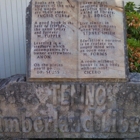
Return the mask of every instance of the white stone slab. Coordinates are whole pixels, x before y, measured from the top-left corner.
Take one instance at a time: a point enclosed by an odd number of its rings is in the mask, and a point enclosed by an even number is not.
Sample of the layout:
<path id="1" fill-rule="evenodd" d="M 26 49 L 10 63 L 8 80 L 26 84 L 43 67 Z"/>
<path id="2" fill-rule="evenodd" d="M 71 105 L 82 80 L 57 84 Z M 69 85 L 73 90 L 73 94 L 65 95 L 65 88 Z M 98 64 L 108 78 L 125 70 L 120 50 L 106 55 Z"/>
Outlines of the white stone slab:
<path id="1" fill-rule="evenodd" d="M 123 4 L 122 0 L 66 0 L 62 1 L 54 0 L 53 1 L 47 0 L 32 0 L 32 19 L 31 42 L 31 62 L 30 75 L 29 79 L 50 79 L 61 80 L 72 79 L 76 80 L 83 79 L 90 79 L 88 80 L 97 79 L 126 79 L 125 49 L 124 32 L 124 17 Z"/>
<path id="2" fill-rule="evenodd" d="M 77 44 L 77 2 L 73 0 L 66 1 L 51 0 L 53 1 L 47 0 L 33 0 L 32 3 L 32 20 L 31 53 L 31 77 L 29 78 L 77 78 Z"/>
<path id="3" fill-rule="evenodd" d="M 124 21 L 123 10 L 123 2 L 120 0 L 80 0 L 79 5 L 79 16 L 78 14 L 79 19 L 78 26 L 79 30 L 78 31 L 78 48 L 79 52 L 78 73 L 79 73 L 78 78 L 126 78 L 125 69 L 125 61 L 124 40 L 124 26 L 123 19 Z"/>

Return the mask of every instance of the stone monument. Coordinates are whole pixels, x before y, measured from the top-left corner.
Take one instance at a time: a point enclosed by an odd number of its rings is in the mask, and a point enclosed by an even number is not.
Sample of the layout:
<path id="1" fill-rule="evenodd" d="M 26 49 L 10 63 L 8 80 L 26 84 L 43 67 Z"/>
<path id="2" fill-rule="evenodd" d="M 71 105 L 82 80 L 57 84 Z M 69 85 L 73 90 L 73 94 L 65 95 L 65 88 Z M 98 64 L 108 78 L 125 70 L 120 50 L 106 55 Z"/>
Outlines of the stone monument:
<path id="1" fill-rule="evenodd" d="M 128 70 L 124 20 L 123 2 L 120 0 L 32 0 L 27 10 L 27 26 L 26 30 L 27 54 L 27 76 L 23 75 L 19 75 L 13 76 L 4 80 L 0 81 L 0 138 L 46 138 L 125 138 L 140 138 L 140 74 L 135 73 L 129 74 Z"/>
<path id="2" fill-rule="evenodd" d="M 36 80 L 41 81 L 48 81 L 53 80 L 55 81 L 62 80 L 66 81 L 71 80 L 79 80 L 106 79 L 127 79 L 126 72 L 125 36 L 124 19 L 123 4 L 122 0 L 103 1 L 97 0 L 66 0 L 62 1 L 54 0 L 50 2 L 49 0 L 33 0 L 30 8 L 31 12 L 29 19 L 30 25 L 28 35 L 31 39 L 27 38 L 28 42 L 27 48 L 28 52 L 28 59 L 27 81 L 34 81 Z"/>

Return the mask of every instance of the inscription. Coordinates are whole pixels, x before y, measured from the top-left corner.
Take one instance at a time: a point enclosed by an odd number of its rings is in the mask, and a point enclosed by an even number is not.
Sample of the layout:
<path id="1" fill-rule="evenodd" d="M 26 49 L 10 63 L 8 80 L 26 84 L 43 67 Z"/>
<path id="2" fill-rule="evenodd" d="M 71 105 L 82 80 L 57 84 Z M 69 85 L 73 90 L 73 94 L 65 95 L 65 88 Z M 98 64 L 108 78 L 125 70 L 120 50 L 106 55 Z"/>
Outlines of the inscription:
<path id="1" fill-rule="evenodd" d="M 122 97 L 118 99 L 120 95 L 125 95 L 122 91 L 120 84 L 100 84 L 96 84 L 80 85 L 66 84 L 48 85 L 35 83 L 27 86 L 25 85 L 20 87 L 20 86 L 11 85 L 10 87 L 5 89 L 6 95 L 1 94 L 0 99 L 1 103 L 0 112 L 0 133 L 19 133 L 23 132 L 27 134 L 33 132 L 40 133 L 42 132 L 47 133 L 51 132 L 64 133 L 72 132 L 76 133 L 80 132 L 97 133 L 95 132 L 106 133 L 127 133 L 125 132 L 134 133 L 140 133 L 140 116 L 132 116 L 131 112 L 127 117 L 126 111 L 124 108 L 125 105 L 121 106 L 122 105 L 120 100 L 124 98 L 124 102 L 126 100 L 130 101 L 130 95 L 132 96 L 132 93 L 126 98 Z M 11 93 L 13 96 L 15 102 L 8 102 L 11 97 Z M 24 94 L 20 94 L 20 90 L 23 90 Z M 119 101 L 119 106 L 115 103 Z M 18 94 L 18 100 L 15 98 Z M 22 101 L 25 97 L 24 102 Z M 8 107 L 10 110 L 8 112 Z M 36 103 L 33 102 L 36 100 Z M 9 108 L 12 106 L 12 109 Z M 20 106 L 16 106 L 20 104 Z"/>
<path id="2" fill-rule="evenodd" d="M 5 127 L 5 131 L 3 132 L 20 132 L 19 127 L 19 119 L 15 118 L 4 118 L 3 121 L 4 119 Z"/>
<path id="3" fill-rule="evenodd" d="M 80 13 L 83 18 L 91 18 L 96 17 L 94 18 L 98 17 L 97 18 L 105 17 L 110 18 L 115 14 L 112 8 L 108 7 L 108 2 L 102 2 L 96 1 L 92 2 L 94 1 L 91 1 L 87 2 L 89 1 L 86 1 L 78 3 L 80 4 Z"/>
<path id="4" fill-rule="evenodd" d="M 81 132 L 82 130 L 85 132 L 94 132 L 99 131 L 103 133 L 107 132 L 107 133 L 111 132 L 115 133 L 118 132 L 123 133 L 128 132 L 132 133 L 136 132 L 140 132 L 139 123 L 139 118 L 134 117 L 129 119 L 121 118 L 121 120 L 117 121 L 117 119 L 116 115 L 121 115 L 121 113 L 119 112 L 115 112 L 111 111 L 111 113 L 108 112 L 101 117 L 101 120 L 100 118 L 96 119 L 93 118 L 95 118 L 92 113 L 88 113 L 92 116 L 80 116 L 82 117 L 78 120 L 76 120 L 76 117 L 72 118 L 68 118 L 68 116 L 60 116 L 59 119 L 58 128 L 57 132 L 59 132 L 60 129 L 60 132 Z M 5 124 L 1 125 L 2 128 L 2 125 L 4 129 L 0 132 L 14 133 L 14 132 L 18 133 L 22 132 L 27 133 L 29 133 L 34 130 L 34 131 L 38 133 L 41 132 L 50 132 L 50 130 L 49 128 L 54 124 L 53 120 L 51 121 L 50 122 L 47 118 L 43 118 L 39 117 L 38 118 L 34 120 L 34 118 L 28 118 L 24 119 L 21 126 L 22 126 L 22 129 L 20 131 L 19 127 L 20 125 L 19 118 L 8 119 L 9 117 L 4 118 L 0 119 L 3 121 L 4 119 Z M 117 130 L 117 125 L 119 122 L 118 128 Z M 55 129 L 54 132 L 56 132 Z M 129 129 L 130 126 L 130 131 Z M 130 125 L 129 123 L 130 121 Z M 80 125 L 81 123 L 81 127 Z"/>
<path id="5" fill-rule="evenodd" d="M 77 43 L 77 33 L 76 35 L 77 25 L 77 17 L 76 12 L 77 14 L 76 6 L 77 8 L 77 2 L 73 0 L 67 1 L 63 1 L 55 0 L 51 1 L 47 0 L 40 1 L 38 0 L 34 0 L 32 4 L 32 31 L 31 36 L 32 34 L 31 55 L 31 78 L 37 77 L 35 78 L 76 78 L 77 52 L 76 53 L 77 49 L 75 46 L 76 41 Z"/>
<path id="6" fill-rule="evenodd" d="M 30 78 L 39 78 L 43 79 L 54 78 L 80 79 L 85 78 L 91 79 L 92 78 L 119 78 L 124 79 L 126 78 L 125 71 L 124 33 L 123 24 L 123 4 L 121 0 L 117 2 L 113 0 L 111 2 L 107 0 L 102 2 L 95 0 L 84 0 L 80 1 L 70 0 L 66 1 L 56 0 L 51 1 L 49 0 L 45 0 L 41 1 L 37 0 L 33 0 L 32 9 L 32 17 L 31 48 L 31 74 Z"/>
<path id="7" fill-rule="evenodd" d="M 124 55 L 124 50 L 123 48 L 124 44 L 123 21 L 123 16 L 122 11 L 123 13 L 122 5 L 121 1 L 118 2 L 120 9 L 116 9 L 115 6 L 116 4 L 113 0 L 111 4 L 110 1 L 98 2 L 100 1 L 93 1 L 87 0 L 89 1 L 82 0 L 84 1 L 79 2 L 79 18 L 78 29 L 79 27 L 78 34 L 79 34 L 78 39 L 79 56 L 78 61 L 79 59 L 79 78 L 91 78 L 89 77 L 98 78 L 104 78 L 115 77 L 115 72 L 116 74 L 116 78 L 120 77 L 121 74 L 124 79 L 125 75 L 125 69 L 124 58 L 122 54 L 121 58 L 119 61 L 118 57 L 120 57 L 120 53 L 118 49 L 120 48 Z M 118 14 L 121 20 L 117 21 L 117 19 L 116 21 Z M 119 26 L 121 31 L 118 31 L 118 25 Z M 116 70 L 121 72 L 117 73 Z M 121 46 L 123 47 L 118 47 Z"/>

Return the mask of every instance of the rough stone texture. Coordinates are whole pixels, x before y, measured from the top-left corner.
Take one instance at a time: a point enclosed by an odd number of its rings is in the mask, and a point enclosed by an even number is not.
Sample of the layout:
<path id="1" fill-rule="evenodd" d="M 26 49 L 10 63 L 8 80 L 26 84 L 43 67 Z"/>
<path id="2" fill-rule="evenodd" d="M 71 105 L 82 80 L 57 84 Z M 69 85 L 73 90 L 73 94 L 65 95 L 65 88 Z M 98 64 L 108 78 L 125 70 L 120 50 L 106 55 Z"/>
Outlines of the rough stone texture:
<path id="1" fill-rule="evenodd" d="M 97 11 L 100 16 L 104 13 L 103 9 L 102 5 L 98 5 L 96 10 L 96 4 L 94 5 L 95 0 L 76 0 L 60 1 L 58 5 L 57 0 L 50 1 L 48 0 L 33 0 L 29 7 L 27 9 L 27 31 L 27 57 L 28 55 L 27 64 L 28 64 L 27 71 L 27 80 L 30 81 L 66 81 L 77 80 L 75 81 L 98 79 L 127 79 L 128 70 L 128 66 L 127 57 L 125 57 L 127 53 L 126 40 L 126 36 L 125 21 L 123 9 L 123 4 L 122 0 L 114 1 L 116 0 L 108 1 L 110 0 L 105 0 L 103 6 L 105 6 L 105 12 L 110 13 L 104 17 L 97 17 Z M 58 53 L 60 52 L 69 53 L 66 55 L 55 55 L 56 51 L 35 51 L 39 45 L 38 43 L 43 43 L 45 42 L 51 42 L 51 44 L 45 44 L 46 47 L 52 50 L 54 46 L 59 49 Z M 38 10 L 37 5 L 35 8 L 35 3 L 44 2 L 44 4 L 37 4 L 45 6 L 48 5 L 50 7 L 54 6 L 55 10 L 50 10 L 50 17 L 47 10 L 41 9 L 43 10 Z M 64 27 L 59 29 L 56 33 L 52 22 L 54 22 L 61 27 Z M 100 40 L 100 43 L 106 43 L 103 48 L 98 44 L 96 49 L 94 44 L 99 42 L 96 40 Z M 57 17 L 56 14 L 59 11 L 63 12 L 64 17 Z M 107 34 L 101 33 L 105 31 L 111 32 L 111 34 Z M 85 4 L 87 1 L 93 4 Z M 91 8 L 92 10 L 88 12 L 88 8 Z M 102 25 L 109 26 L 106 28 L 102 26 Z M 36 55 L 37 52 L 43 55 Z M 45 17 L 39 17 L 44 15 L 46 11 Z M 95 29 L 100 29 L 100 31 L 95 31 Z M 48 31 L 49 29 L 50 33 L 43 33 Z M 95 22 L 97 23 L 97 27 L 95 27 Z M 52 35 L 56 37 L 47 37 Z M 54 53 L 53 55 L 49 55 L 49 53 Z M 105 61 L 110 61 L 110 63 L 106 63 Z M 110 45 L 109 49 L 105 48 Z M 62 45 L 65 49 L 61 49 Z M 91 48 L 84 48 L 88 46 Z M 86 7 L 88 5 L 92 7 Z M 39 22 L 45 22 L 41 24 Z M 37 29 L 40 33 L 37 33 Z M 106 5 L 106 1 L 108 4 Z M 102 9 L 101 11 L 98 9 Z M 50 65 L 53 64 L 53 66 Z"/>
<path id="2" fill-rule="evenodd" d="M 14 76 L 10 78 L 0 82 L 0 138 L 126 138 L 124 139 L 131 138 L 140 138 L 140 80 L 133 82 L 133 75 L 136 76 L 135 74 L 131 74 L 130 76 L 132 79 L 128 80 L 131 81 L 126 83 L 118 82 L 87 82 L 83 83 L 77 82 L 49 82 L 35 83 L 25 82 L 25 78 L 23 74 L 23 76 Z M 138 78 L 140 74 L 137 74 Z"/>
<path id="3" fill-rule="evenodd" d="M 130 73 L 129 78 L 131 82 L 140 82 L 140 74 L 136 73 Z"/>
<path id="4" fill-rule="evenodd" d="M 0 82 L 0 89 L 1 89 L 7 85 L 11 83 L 25 82 L 26 80 L 26 79 L 25 75 L 20 75 L 22 74 L 18 75 L 15 75 L 10 77 L 6 79 L 1 79 Z"/>

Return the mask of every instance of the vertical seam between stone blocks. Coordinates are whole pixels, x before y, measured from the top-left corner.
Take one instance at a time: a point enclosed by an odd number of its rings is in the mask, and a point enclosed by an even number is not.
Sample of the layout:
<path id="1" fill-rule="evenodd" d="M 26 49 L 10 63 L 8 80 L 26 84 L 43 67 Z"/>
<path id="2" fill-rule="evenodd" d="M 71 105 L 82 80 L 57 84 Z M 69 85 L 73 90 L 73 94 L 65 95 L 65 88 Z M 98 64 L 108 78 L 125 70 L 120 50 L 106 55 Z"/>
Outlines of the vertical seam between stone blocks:
<path id="1" fill-rule="evenodd" d="M 124 5 L 124 1 L 122 1 L 123 7 L 123 22 L 124 36 L 124 51 L 125 55 L 124 53 L 125 58 L 124 62 L 125 60 L 125 71 L 126 79 L 128 82 L 129 78 L 128 80 L 129 72 L 129 68 L 128 55 L 127 43 L 127 39 L 126 35 L 127 37 L 126 23 L 126 18 Z"/>
<path id="2" fill-rule="evenodd" d="M 77 30 L 78 28 L 77 33 L 77 79 L 79 79 L 79 67 L 80 63 L 79 56 L 79 25 L 78 27 L 79 23 L 79 17 L 78 19 L 79 15 L 79 4 L 77 0 Z"/>

